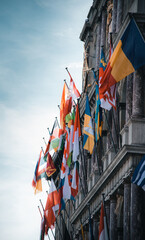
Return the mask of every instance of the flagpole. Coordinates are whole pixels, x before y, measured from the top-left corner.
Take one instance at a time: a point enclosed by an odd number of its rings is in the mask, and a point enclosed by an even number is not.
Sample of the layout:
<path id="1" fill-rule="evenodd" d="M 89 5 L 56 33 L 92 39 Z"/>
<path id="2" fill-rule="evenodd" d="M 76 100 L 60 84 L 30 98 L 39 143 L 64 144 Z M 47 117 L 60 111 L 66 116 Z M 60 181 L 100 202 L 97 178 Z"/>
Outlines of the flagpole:
<path id="1" fill-rule="evenodd" d="M 60 127 L 57 117 L 55 117 L 58 125 L 59 127 L 60 129 Z"/>
<path id="2" fill-rule="evenodd" d="M 88 202 L 89 219 L 91 219 L 90 209 L 90 205 Z M 90 221 L 90 231 L 92 231 L 91 228 L 92 230 L 92 225 Z M 80 128 L 81 134 L 81 145 L 82 143 L 82 132 Z M 91 236 L 91 240 L 93 240 L 93 236 L 91 235 L 94 233 L 90 232 Z M 86 196 L 86 192 L 84 190 L 84 198 Z M 84 159 L 84 154 L 83 156 L 83 162 L 85 168 Z M 79 98 L 78 100 L 78 111 L 79 109 Z M 86 184 L 87 188 L 87 192 L 88 192 L 88 188 L 87 183 Z M 82 145 L 82 149 L 83 151 L 83 147 Z M 80 178 L 80 182 L 81 182 L 81 178 Z M 80 112 L 79 115 L 80 117 Z M 86 182 L 86 178 L 85 181 Z M 81 154 L 81 156 L 82 156 L 82 155 Z M 80 174 L 79 176 L 80 177 Z"/>
<path id="3" fill-rule="evenodd" d="M 59 227 L 57 220 L 57 217 L 56 220 L 55 220 L 60 234 L 62 240 L 63 240 L 63 239 L 60 228 Z M 50 188 L 50 184 L 48 182 L 48 184 Z M 46 192 L 48 196 L 48 191 L 46 191 Z"/>
<path id="4" fill-rule="evenodd" d="M 44 137 L 43 138 L 45 145 L 47 145 L 47 144 Z"/>
<path id="5" fill-rule="evenodd" d="M 69 75 L 71 77 L 67 67 L 65 68 Z"/>
<path id="6" fill-rule="evenodd" d="M 39 200 L 43 210 L 43 213 L 45 211 L 44 207 L 40 198 Z M 53 236 L 55 240 L 54 232 L 53 234 L 53 232 L 51 228 L 50 228 Z"/>
<path id="7" fill-rule="evenodd" d="M 41 221 L 43 218 L 43 217 L 39 206 L 38 205 L 38 209 L 41 216 Z M 49 240 L 51 240 L 49 236 L 49 233 L 48 236 Z"/>
<path id="8" fill-rule="evenodd" d="M 49 128 L 49 126 L 47 129 L 49 133 L 50 136 L 51 134 Z"/>
<path id="9" fill-rule="evenodd" d="M 68 85 L 65 78 L 64 81 L 69 91 L 69 89 Z"/>
<path id="10" fill-rule="evenodd" d="M 74 227 L 71 222 L 69 218 L 68 212 L 67 211 L 65 207 L 64 211 L 65 211 L 71 225 L 73 231 L 74 233 Z M 49 181 L 48 183 L 49 187 L 50 187 Z M 48 195 L 48 191 L 46 191 L 47 193 Z M 60 214 L 61 216 L 61 211 Z M 63 220 L 64 222 L 64 219 Z"/>
<path id="11" fill-rule="evenodd" d="M 42 219 L 43 218 L 39 205 L 38 208 L 41 218 Z"/>
<path id="12" fill-rule="evenodd" d="M 83 169 L 82 167 L 84 178 L 86 179 L 84 179 L 86 184 L 86 188 L 87 187 L 85 192 L 83 189 L 84 193 L 84 198 L 87 190 L 88 193 L 88 188 L 86 180 L 87 176 L 86 178 L 86 171 L 84 171 L 85 167 L 84 153 L 83 149 L 82 136 L 82 131 L 80 126 L 81 135 L 81 139 L 80 137 L 81 141 L 80 140 L 81 144 L 81 148 L 79 143 L 80 154 L 81 152 L 80 157 L 81 155 L 81 161 L 83 164 Z M 77 99 L 78 103 L 78 111 L 79 109 L 79 99 Z M 80 116 L 80 110 L 79 112 L 79 118 Z M 82 152 L 81 150 L 82 148 Z"/>
<path id="13" fill-rule="evenodd" d="M 44 155 L 44 152 L 43 147 L 41 147 L 43 153 Z"/>

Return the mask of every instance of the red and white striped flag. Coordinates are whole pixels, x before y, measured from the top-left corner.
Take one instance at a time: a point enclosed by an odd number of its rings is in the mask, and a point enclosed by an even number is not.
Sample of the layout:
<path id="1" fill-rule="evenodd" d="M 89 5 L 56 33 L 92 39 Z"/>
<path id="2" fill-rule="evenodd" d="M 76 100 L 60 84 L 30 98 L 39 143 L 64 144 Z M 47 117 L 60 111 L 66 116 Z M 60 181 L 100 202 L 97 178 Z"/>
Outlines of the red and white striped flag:
<path id="1" fill-rule="evenodd" d="M 54 226 L 54 223 L 56 219 L 55 214 L 55 210 L 56 212 L 59 208 L 59 195 L 57 191 L 56 187 L 52 178 L 51 179 L 51 187 L 50 185 L 49 193 L 47 199 L 44 213 L 45 215 L 46 222 L 46 226 L 45 233 L 47 233 L 48 227 L 51 228 L 55 227 Z"/>
<path id="2" fill-rule="evenodd" d="M 109 237 L 107 228 L 107 224 L 106 215 L 105 217 L 103 202 L 101 205 L 100 223 L 99 228 L 99 240 L 109 240 Z"/>
<path id="3" fill-rule="evenodd" d="M 80 121 L 79 112 L 78 104 L 77 103 L 75 118 L 74 126 L 73 143 L 73 159 L 74 165 L 72 181 L 71 190 L 73 198 L 74 197 L 76 196 L 78 192 L 79 178 L 79 162 L 77 160 L 80 151 L 79 150 L 79 138 L 81 135 Z"/>
<path id="4" fill-rule="evenodd" d="M 70 77 L 70 84 L 69 88 L 71 92 L 72 100 L 75 100 L 80 97 L 80 93 L 79 93 L 78 89 L 77 89 L 75 84 L 70 73 L 66 67 L 66 69 Z"/>

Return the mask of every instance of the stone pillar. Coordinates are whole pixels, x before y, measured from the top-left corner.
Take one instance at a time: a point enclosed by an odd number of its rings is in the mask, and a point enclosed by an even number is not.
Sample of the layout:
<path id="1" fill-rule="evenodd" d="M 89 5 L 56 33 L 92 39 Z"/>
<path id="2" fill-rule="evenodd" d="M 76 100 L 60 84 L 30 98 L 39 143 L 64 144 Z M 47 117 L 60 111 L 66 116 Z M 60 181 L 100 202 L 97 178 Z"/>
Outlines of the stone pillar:
<path id="1" fill-rule="evenodd" d="M 115 213 L 116 205 L 116 199 L 113 195 L 110 200 L 110 239 L 112 240 L 116 240 L 117 238 L 117 217 Z"/>
<path id="2" fill-rule="evenodd" d="M 127 92 L 126 97 L 126 122 L 128 121 L 132 114 L 132 107 L 133 91 L 133 74 L 129 74 L 131 75 L 127 76 L 127 80 L 126 91 Z"/>
<path id="3" fill-rule="evenodd" d="M 130 202 L 131 194 L 130 190 L 131 188 L 130 183 L 125 182 L 124 185 L 124 204 L 123 208 L 124 206 L 123 211 L 123 240 L 130 240 Z"/>
<path id="4" fill-rule="evenodd" d="M 113 0 L 113 7 L 112 20 L 112 33 L 115 33 L 116 31 L 116 27 L 117 13 L 117 0 Z"/>
<path id="5" fill-rule="evenodd" d="M 98 226 L 99 228 L 98 223 L 98 219 L 95 217 L 93 220 L 93 235 L 94 239 L 98 239 L 99 233 Z"/>
<path id="6" fill-rule="evenodd" d="M 116 28 L 117 32 L 118 32 L 121 26 L 122 22 L 123 7 L 123 1 L 122 0 L 118 0 L 117 7 L 117 24 Z"/>
<path id="7" fill-rule="evenodd" d="M 107 201 L 106 200 L 105 205 L 106 217 L 107 221 L 108 231 L 110 232 L 109 228 L 110 226 L 110 203 L 111 202 Z"/>
<path id="8" fill-rule="evenodd" d="M 119 148 L 118 136 L 117 129 L 118 131 L 117 124 L 117 111 L 113 108 L 111 109 L 112 117 L 112 136 L 115 147 L 114 152 L 115 150 L 115 149 Z"/>
<path id="9" fill-rule="evenodd" d="M 132 113 L 133 117 L 142 117 L 143 115 L 143 83 L 141 70 L 142 69 L 138 70 L 133 74 L 133 106 Z"/>
<path id="10" fill-rule="evenodd" d="M 97 30 L 97 34 L 96 49 L 96 70 L 100 69 L 99 68 L 100 62 L 100 45 L 101 37 L 100 39 L 101 33 L 101 25 L 99 21 L 98 23 Z"/>
<path id="11" fill-rule="evenodd" d="M 144 238 L 143 233 L 144 235 L 144 229 L 143 222 L 144 224 L 143 207 L 143 192 L 142 188 L 141 188 L 134 184 L 131 184 L 131 208 L 130 225 L 130 231 L 131 235 L 130 240 L 143 240 Z"/>
<path id="12" fill-rule="evenodd" d="M 102 11 L 102 15 L 101 28 L 101 46 L 104 46 L 105 48 L 106 42 L 106 28 L 107 14 L 105 7 Z"/>

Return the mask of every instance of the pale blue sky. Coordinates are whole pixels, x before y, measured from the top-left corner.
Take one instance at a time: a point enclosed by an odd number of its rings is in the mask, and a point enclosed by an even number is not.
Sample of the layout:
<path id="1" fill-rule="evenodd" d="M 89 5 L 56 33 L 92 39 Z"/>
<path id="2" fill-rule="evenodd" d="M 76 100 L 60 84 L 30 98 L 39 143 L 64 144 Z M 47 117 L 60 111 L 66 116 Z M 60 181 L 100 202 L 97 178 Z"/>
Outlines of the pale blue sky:
<path id="1" fill-rule="evenodd" d="M 54 1 L 50 0 L 0 0 L 0 102 L 0 205 L 0 239 L 3 240 L 35 240 L 39 239 L 40 227 L 40 216 L 37 207 L 40 197 L 45 198 L 41 195 L 34 196 L 31 184 L 36 163 L 41 146 L 44 146 L 43 137 L 48 141 L 48 136 L 47 126 L 51 129 L 55 117 L 59 115 L 59 111 L 57 106 L 60 102 L 63 84 L 64 79 L 70 80 L 64 67 L 68 67 L 77 86 L 81 92 L 82 63 L 83 57 L 83 43 L 79 40 L 79 36 L 92 3 L 92 0 L 58 0 Z"/>

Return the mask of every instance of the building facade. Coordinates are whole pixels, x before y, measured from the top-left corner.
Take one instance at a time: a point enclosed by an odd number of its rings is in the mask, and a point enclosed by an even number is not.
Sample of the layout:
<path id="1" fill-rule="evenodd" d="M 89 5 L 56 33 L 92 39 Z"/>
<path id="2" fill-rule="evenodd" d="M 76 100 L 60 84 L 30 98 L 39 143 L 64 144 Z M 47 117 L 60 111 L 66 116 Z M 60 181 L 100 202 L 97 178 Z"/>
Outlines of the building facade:
<path id="1" fill-rule="evenodd" d="M 63 221 L 60 215 L 57 219 L 56 230 L 56 239 L 70 239 L 66 236 L 70 235 L 71 239 L 82 239 L 81 225 L 83 226 L 84 236 L 85 240 L 90 239 L 89 220 L 89 216 L 91 219 L 94 239 L 98 239 L 98 233 L 102 195 L 104 196 L 105 204 L 110 240 L 141 240 L 145 239 L 145 192 L 139 187 L 131 183 L 131 179 L 135 168 L 145 153 L 145 65 L 116 84 L 116 110 L 112 108 L 110 111 L 103 111 L 103 127 L 102 136 L 95 144 L 94 150 L 92 156 L 82 149 L 82 139 L 80 139 L 81 152 L 79 161 L 80 165 L 79 173 L 80 179 L 79 191 L 75 203 L 71 201 L 67 201 L 66 206 L 67 212 L 63 211 Z M 118 42 L 130 20 L 131 16 L 133 16 L 145 40 L 145 0 L 94 0 L 92 4 L 80 35 L 80 40 L 84 42 L 84 62 L 82 78 L 82 87 L 83 91 L 79 102 L 80 110 L 81 126 L 83 131 L 83 126 L 85 107 L 86 93 L 88 94 L 92 117 L 94 123 L 96 98 L 94 77 L 91 69 L 93 68 L 97 77 L 99 69 L 101 46 L 104 50 L 107 62 L 109 58 L 110 40 L 110 34 L 112 34 L 113 47 L 115 48 Z"/>

